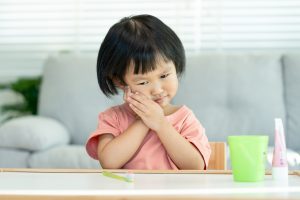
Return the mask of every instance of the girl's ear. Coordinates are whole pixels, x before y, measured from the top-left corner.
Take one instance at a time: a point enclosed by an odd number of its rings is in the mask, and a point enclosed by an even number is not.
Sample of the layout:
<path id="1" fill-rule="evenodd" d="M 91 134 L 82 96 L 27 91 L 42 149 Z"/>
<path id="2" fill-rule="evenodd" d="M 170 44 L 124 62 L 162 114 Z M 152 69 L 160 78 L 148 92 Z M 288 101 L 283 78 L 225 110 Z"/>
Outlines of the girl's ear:
<path id="1" fill-rule="evenodd" d="M 125 85 L 118 80 L 117 79 L 113 79 L 113 81 L 116 87 L 117 87 L 123 90 L 125 89 L 126 85 Z"/>

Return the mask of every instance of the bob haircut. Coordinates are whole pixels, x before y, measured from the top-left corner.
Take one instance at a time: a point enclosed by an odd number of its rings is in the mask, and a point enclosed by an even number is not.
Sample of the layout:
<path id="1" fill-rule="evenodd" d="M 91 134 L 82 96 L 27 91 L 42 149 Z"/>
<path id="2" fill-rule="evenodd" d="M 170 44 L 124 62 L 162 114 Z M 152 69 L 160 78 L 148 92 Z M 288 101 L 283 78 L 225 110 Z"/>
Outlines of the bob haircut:
<path id="1" fill-rule="evenodd" d="M 116 82 L 125 86 L 127 85 L 124 80 L 126 74 L 131 63 L 134 63 L 134 74 L 142 73 L 143 74 L 155 70 L 157 61 L 158 58 L 162 58 L 166 61 L 172 61 L 175 66 L 177 75 L 181 75 L 185 69 L 185 54 L 183 46 L 180 40 L 173 30 L 156 17 L 149 15 L 138 15 L 130 17 L 125 17 L 111 27 L 104 39 L 99 50 L 97 62 L 97 73 L 98 83 L 102 91 L 107 97 L 118 94 Z"/>

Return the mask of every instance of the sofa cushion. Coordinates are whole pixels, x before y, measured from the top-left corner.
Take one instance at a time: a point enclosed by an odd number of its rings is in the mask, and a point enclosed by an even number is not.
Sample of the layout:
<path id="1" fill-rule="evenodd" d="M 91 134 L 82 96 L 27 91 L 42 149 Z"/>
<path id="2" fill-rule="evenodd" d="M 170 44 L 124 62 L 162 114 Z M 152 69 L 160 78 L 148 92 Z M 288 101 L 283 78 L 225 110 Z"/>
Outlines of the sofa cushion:
<path id="1" fill-rule="evenodd" d="M 280 55 L 274 54 L 258 54 L 254 53 L 232 54 L 224 54 L 210 53 L 187 58 L 187 63 L 186 72 L 181 81 L 179 90 L 174 100 L 175 104 L 185 104 L 191 108 L 206 129 L 206 133 L 210 141 L 227 141 L 227 136 L 232 135 L 257 134 L 270 135 L 269 145 L 274 144 L 274 118 L 279 117 L 285 120 L 285 113 L 283 95 L 282 78 L 281 59 Z"/>
<path id="2" fill-rule="evenodd" d="M 96 129 L 98 121 L 97 121 L 99 112 L 103 111 L 109 107 L 122 101 L 122 96 L 111 99 L 108 99 L 100 90 L 97 82 L 96 69 L 96 57 L 70 54 L 62 55 L 50 57 L 46 62 L 43 74 L 43 81 L 41 86 L 41 90 L 39 98 L 39 115 L 53 118 L 58 120 L 64 124 L 68 130 L 71 136 L 71 144 L 85 144 L 86 141 L 91 132 Z"/>
<path id="3" fill-rule="evenodd" d="M 69 141 L 69 135 L 67 131 L 64 126 L 57 121 L 53 119 L 37 116 L 24 116 L 26 117 L 21 117 L 10 120 L 3 124 L 0 128 L 0 147 L 5 147 L 19 149 L 25 149 L 31 151 L 35 151 L 45 149 L 56 145 L 63 144 L 67 144 Z"/>
<path id="4" fill-rule="evenodd" d="M 25 151 L 17 149 L 4 148 L 0 148 L 0 168 L 27 168 L 28 166 L 27 160 L 28 160 L 30 153 L 29 151 Z"/>
<path id="5" fill-rule="evenodd" d="M 291 148 L 296 149 L 294 150 L 300 151 L 299 139 L 300 127 L 300 53 L 290 53 L 283 56 L 284 74 L 285 99 L 286 103 L 287 121 L 287 145 Z"/>
<path id="6" fill-rule="evenodd" d="M 100 168 L 100 166 L 99 162 L 90 158 L 87 154 L 85 150 L 85 147 L 81 145 L 62 145 L 64 146 L 59 146 L 52 148 L 48 150 L 37 152 L 31 155 L 28 162 L 29 163 L 29 167 L 34 168 L 49 168 L 49 166 L 52 168 Z"/>

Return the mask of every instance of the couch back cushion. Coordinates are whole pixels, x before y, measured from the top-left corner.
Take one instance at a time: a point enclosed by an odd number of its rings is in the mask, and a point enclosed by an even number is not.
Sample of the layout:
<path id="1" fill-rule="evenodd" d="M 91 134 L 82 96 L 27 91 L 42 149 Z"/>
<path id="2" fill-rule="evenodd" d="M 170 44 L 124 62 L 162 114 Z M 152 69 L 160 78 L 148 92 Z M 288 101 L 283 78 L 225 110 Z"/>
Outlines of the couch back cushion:
<path id="1" fill-rule="evenodd" d="M 185 104 L 191 108 L 206 129 L 206 133 L 210 141 L 227 141 L 227 135 L 246 135 L 244 134 L 259 135 L 263 134 L 270 136 L 269 144 L 273 146 L 274 124 L 274 117 L 280 117 L 285 121 L 285 112 L 283 94 L 281 58 L 279 54 L 234 54 L 230 53 L 226 54 L 210 53 L 187 58 L 186 74 L 182 77 L 178 93 L 174 100 L 175 104 Z"/>
<path id="2" fill-rule="evenodd" d="M 103 95 L 99 88 L 97 81 L 96 68 L 96 57 L 91 57 L 80 55 L 65 54 L 67 55 L 63 55 L 50 57 L 46 62 L 44 67 L 43 78 L 39 100 L 39 115 L 55 118 L 64 124 L 70 133 L 71 137 L 71 143 L 76 144 L 84 144 L 86 141 L 90 133 L 96 129 L 97 125 L 98 113 L 111 106 L 121 102 L 122 97 L 117 97 L 113 99 L 109 99 Z"/>
<path id="3" fill-rule="evenodd" d="M 286 103 L 287 121 L 287 145 L 300 152 L 299 138 L 300 128 L 300 53 L 291 53 L 284 55 L 283 59 L 284 69 L 284 75 L 285 97 Z"/>

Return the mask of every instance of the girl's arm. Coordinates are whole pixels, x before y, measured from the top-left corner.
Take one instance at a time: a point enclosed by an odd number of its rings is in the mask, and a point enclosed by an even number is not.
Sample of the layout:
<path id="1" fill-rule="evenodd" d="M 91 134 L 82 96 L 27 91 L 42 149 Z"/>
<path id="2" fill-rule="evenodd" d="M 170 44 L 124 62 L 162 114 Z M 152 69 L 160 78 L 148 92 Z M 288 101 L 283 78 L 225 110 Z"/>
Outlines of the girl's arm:
<path id="1" fill-rule="evenodd" d="M 193 145 L 177 132 L 171 124 L 167 120 L 164 115 L 163 109 L 155 102 L 144 95 L 139 93 L 129 95 L 129 104 L 133 111 L 142 119 L 146 126 L 155 131 L 165 148 L 169 156 L 179 169 L 204 169 L 205 164 L 201 154 Z"/>
<path id="2" fill-rule="evenodd" d="M 98 151 L 98 157 L 102 168 L 111 169 L 119 169 L 129 161 L 138 149 L 144 138 L 148 134 L 149 128 L 144 124 L 142 120 L 138 119 L 131 124 L 125 132 L 121 134 L 117 137 L 115 137 L 111 134 L 106 134 L 99 136 Z"/>
<path id="3" fill-rule="evenodd" d="M 203 170 L 205 166 L 205 163 L 203 158 L 197 148 L 193 145 L 176 131 L 174 127 L 166 120 L 165 120 L 161 122 L 160 128 L 156 131 L 159 138 L 168 153 L 169 156 L 179 169 L 190 169 Z"/>

